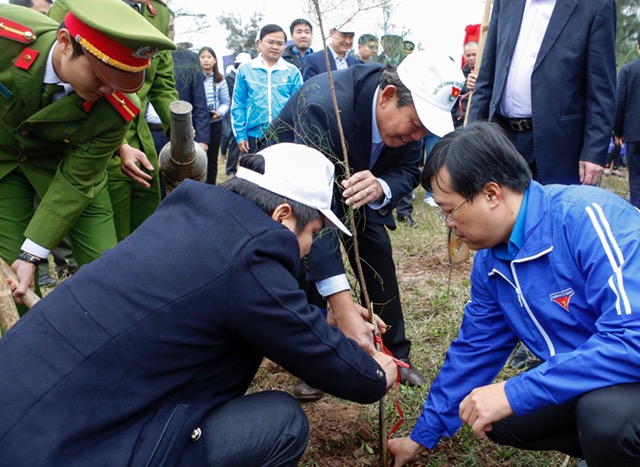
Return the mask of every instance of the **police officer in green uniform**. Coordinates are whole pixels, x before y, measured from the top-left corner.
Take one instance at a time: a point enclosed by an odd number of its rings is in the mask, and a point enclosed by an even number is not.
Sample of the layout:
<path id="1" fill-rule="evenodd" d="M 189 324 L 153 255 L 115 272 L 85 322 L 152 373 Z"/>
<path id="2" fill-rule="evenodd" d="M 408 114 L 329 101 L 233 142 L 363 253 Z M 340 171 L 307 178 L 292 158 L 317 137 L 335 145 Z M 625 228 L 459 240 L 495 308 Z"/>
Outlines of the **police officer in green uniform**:
<path id="1" fill-rule="evenodd" d="M 116 243 L 110 200 L 106 188 L 106 167 L 115 150 L 121 145 L 131 120 L 140 111 L 124 92 L 135 92 L 141 87 L 152 55 L 157 51 L 176 48 L 171 42 L 120 0 L 68 0 L 70 11 L 62 25 L 32 10 L 11 5 L 0 5 L 0 96 L 0 256 L 11 264 L 21 283 L 11 283 L 17 298 L 33 285 L 35 267 L 68 232 L 71 239 L 74 255 L 80 265 L 91 261 Z M 36 192 L 43 198 L 34 213 L 33 201 Z"/>
<path id="2" fill-rule="evenodd" d="M 164 132 L 168 133 L 170 121 L 169 103 L 179 99 L 173 74 L 173 60 L 170 51 L 162 51 L 154 56 L 147 70 L 144 85 L 136 92 L 141 104 L 141 112 L 132 122 L 123 144 L 119 147 L 115 157 L 108 164 L 108 189 L 112 204 L 118 241 L 123 239 L 153 213 L 160 201 L 160 183 L 158 169 L 158 158 L 150 129 L 144 117 L 148 103 L 152 103 L 162 122 Z M 157 29 L 165 35 L 169 34 L 169 12 L 167 6 L 157 0 L 121 0 L 139 13 Z M 62 21 L 69 8 L 69 0 L 57 0 L 47 15 L 58 21 Z"/>

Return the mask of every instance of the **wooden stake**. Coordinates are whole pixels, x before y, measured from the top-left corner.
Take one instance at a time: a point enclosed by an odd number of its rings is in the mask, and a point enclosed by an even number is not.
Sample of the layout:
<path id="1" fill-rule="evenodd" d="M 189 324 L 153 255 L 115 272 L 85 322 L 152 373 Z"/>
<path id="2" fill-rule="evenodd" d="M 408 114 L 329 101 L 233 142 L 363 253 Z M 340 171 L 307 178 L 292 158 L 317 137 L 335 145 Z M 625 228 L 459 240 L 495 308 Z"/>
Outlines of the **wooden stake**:
<path id="1" fill-rule="evenodd" d="M 11 278 L 14 282 L 18 283 L 19 282 L 14 272 L 6 262 L 0 257 L 0 269 L 4 280 Z M 32 308 L 39 300 L 40 302 L 40 297 L 32 290 L 28 289 L 26 293 L 22 296 L 21 300 L 28 308 Z M 14 297 L 11 297 L 12 302 Z"/>
<path id="2" fill-rule="evenodd" d="M 5 334 L 19 319 L 19 316 L 16 305 L 14 300 L 7 280 L 4 274 L 0 274 L 0 327 Z"/>
<path id="3" fill-rule="evenodd" d="M 356 266 L 356 273 L 358 277 L 365 306 L 369 312 L 369 320 L 374 326 L 376 339 L 380 337 L 380 333 L 374 316 L 373 307 L 369 297 L 360 259 L 358 239 L 353 206 L 349 206 L 350 228 L 352 235 L 352 240 Z M 328 46 L 324 49 L 325 61 L 332 98 L 333 105 L 340 137 L 343 158 L 343 162 L 346 176 L 349 176 L 350 172 L 346 142 L 341 121 L 341 115 L 337 100 L 329 58 Z M 379 402 L 379 438 L 381 453 L 382 464 L 386 466 L 388 462 L 386 431 L 385 402 L 384 395 Z M 312 0 L 315 10 L 323 43 L 326 43 L 326 38 L 323 27 L 322 15 L 320 9 L 319 0 Z M 376 350 L 381 351 L 380 344 L 376 343 Z"/>

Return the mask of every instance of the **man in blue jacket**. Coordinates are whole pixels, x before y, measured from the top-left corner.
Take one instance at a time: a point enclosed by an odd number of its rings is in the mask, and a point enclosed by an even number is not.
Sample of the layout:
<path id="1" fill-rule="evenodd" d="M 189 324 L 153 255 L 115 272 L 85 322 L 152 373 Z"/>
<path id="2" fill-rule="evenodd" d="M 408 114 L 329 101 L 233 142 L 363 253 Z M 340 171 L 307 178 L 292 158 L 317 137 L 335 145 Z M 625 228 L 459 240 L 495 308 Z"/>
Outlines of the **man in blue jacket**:
<path id="1" fill-rule="evenodd" d="M 488 436 L 492 441 L 524 449 L 554 450 L 585 459 L 589 467 L 640 465 L 640 319 L 640 235 L 640 212 L 615 194 L 596 187 L 551 185 L 543 186 L 533 180 L 524 158 L 518 153 L 500 128 L 493 123 L 477 123 L 448 134 L 435 147 L 423 171 L 423 182 L 431 186 L 446 225 L 477 251 L 471 278 L 471 298 L 466 307 L 458 338 L 451 344 L 444 363 L 429 392 L 424 408 L 410 437 L 392 440 L 389 445 L 397 467 L 423 450 L 433 448 L 443 436 L 452 436 L 464 421 L 480 436 Z M 493 382 L 519 339 L 542 361 L 540 365 L 505 381 Z"/>
<path id="2" fill-rule="evenodd" d="M 148 220 L 117 246 L 61 284 L 26 315 L 0 341 L 0 464 L 13 466 L 204 465 L 296 465 L 308 440 L 308 423 L 296 400 L 287 394 L 273 391 L 244 395 L 264 356 L 332 394 L 366 404 L 380 399 L 398 375 L 391 357 L 370 349 L 370 356 L 339 330 L 328 325 L 320 312 L 309 306 L 295 279 L 301 255 L 309 251 L 314 236 L 327 224 L 347 231 L 331 211 L 333 167 L 318 151 L 298 145 L 286 144 L 268 148 L 258 155 L 246 155 L 236 177 L 219 187 L 188 181 L 181 184 Z"/>

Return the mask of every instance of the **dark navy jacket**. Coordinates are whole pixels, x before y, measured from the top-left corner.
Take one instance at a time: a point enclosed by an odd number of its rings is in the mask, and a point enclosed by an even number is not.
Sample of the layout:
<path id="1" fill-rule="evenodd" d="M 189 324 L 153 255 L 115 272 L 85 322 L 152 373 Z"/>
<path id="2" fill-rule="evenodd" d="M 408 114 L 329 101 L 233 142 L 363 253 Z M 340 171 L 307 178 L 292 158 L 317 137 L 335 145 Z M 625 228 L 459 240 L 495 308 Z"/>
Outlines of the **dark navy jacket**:
<path id="1" fill-rule="evenodd" d="M 204 78 L 197 54 L 187 50 L 178 48 L 176 51 L 172 52 L 174 67 L 176 86 L 180 99 L 193 104 L 192 118 L 195 131 L 195 141 L 208 144 L 210 143 L 210 121 L 204 85 Z"/>
<path id="2" fill-rule="evenodd" d="M 312 53 L 306 56 L 303 62 L 302 73 L 303 80 L 305 81 L 319 74 L 326 73 L 327 71 L 324 50 L 320 50 L 320 51 Z M 346 55 L 348 66 L 350 67 L 361 63 L 358 59 L 348 54 Z M 336 64 L 332 54 L 329 51 L 329 58 L 330 68 L 332 71 L 336 71 Z"/>
<path id="3" fill-rule="evenodd" d="M 374 166 L 370 168 L 372 144 L 372 103 L 383 65 L 369 62 L 332 73 L 345 138 L 347 144 L 349 165 L 352 173 L 368 170 L 388 184 L 392 194 L 391 203 L 378 210 L 365 206 L 360 213 L 359 226 L 363 226 L 365 221 L 385 225 L 392 229 L 396 227 L 392 211 L 402 197 L 409 193 L 417 186 L 420 173 L 419 166 L 421 159 L 421 142 L 413 142 L 398 148 L 384 147 Z M 301 88 L 287 103 L 265 134 L 269 136 L 271 142 L 294 142 L 309 145 L 319 150 L 332 160 L 336 167 L 336 180 L 344 179 L 344 167 L 339 132 L 326 72 L 306 81 Z M 309 257 L 312 269 L 309 276 L 311 280 L 318 280 L 340 274 L 344 271 L 337 240 L 334 235 L 325 235 L 314 243 Z M 342 220 L 346 218 L 346 206 L 340 201 L 335 204 L 334 210 Z M 336 182 L 333 200 L 342 199 L 342 191 Z"/>
<path id="4" fill-rule="evenodd" d="M 620 70 L 618 76 L 616 115 L 614 129 L 614 135 L 621 137 L 624 136 L 625 142 L 636 142 L 640 141 L 640 57 L 632 62 L 625 64 Z"/>
<path id="5" fill-rule="evenodd" d="M 295 279 L 300 262 L 297 238 L 287 229 L 267 216 L 249 201 L 223 189 L 187 180 L 162 203 L 156 212 L 129 237 L 56 288 L 13 327 L 0 342 L 0 464 L 10 466 L 54 466 L 175 465 L 191 434 L 209 410 L 245 393 L 265 356 L 312 385 L 338 396 L 364 403 L 374 402 L 385 394 L 385 377 L 377 378 L 378 364 L 338 330 L 329 326 L 316 308 L 310 308 Z"/>

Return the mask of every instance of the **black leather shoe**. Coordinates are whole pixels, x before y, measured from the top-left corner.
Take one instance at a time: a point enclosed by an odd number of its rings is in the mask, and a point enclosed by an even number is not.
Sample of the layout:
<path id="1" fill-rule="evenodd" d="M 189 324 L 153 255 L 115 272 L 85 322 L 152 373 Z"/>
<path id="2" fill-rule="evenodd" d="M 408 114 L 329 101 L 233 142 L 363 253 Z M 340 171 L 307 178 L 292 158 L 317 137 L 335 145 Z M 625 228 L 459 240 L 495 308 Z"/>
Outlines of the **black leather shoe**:
<path id="1" fill-rule="evenodd" d="M 408 359 L 399 359 L 402 361 L 409 364 L 409 368 L 400 368 L 400 383 L 410 386 L 421 386 L 425 384 L 426 380 L 419 370 L 414 367 L 409 361 Z"/>
<path id="2" fill-rule="evenodd" d="M 324 392 L 318 389 L 314 388 L 310 386 L 302 380 L 298 380 L 298 382 L 294 389 L 293 393 L 294 397 L 300 401 L 313 401 L 321 399 L 325 394 Z"/>
<path id="3" fill-rule="evenodd" d="M 516 369 L 520 369 L 525 370 L 533 368 L 541 364 L 541 361 L 534 356 L 531 352 L 524 344 L 520 343 L 514 352 L 512 357 L 509 363 L 509 367 Z"/>
<path id="4" fill-rule="evenodd" d="M 413 220 L 411 216 L 408 216 L 404 217 L 398 217 L 398 220 L 401 222 L 406 223 L 409 227 L 413 228 L 417 228 L 418 226 L 418 224 Z"/>

